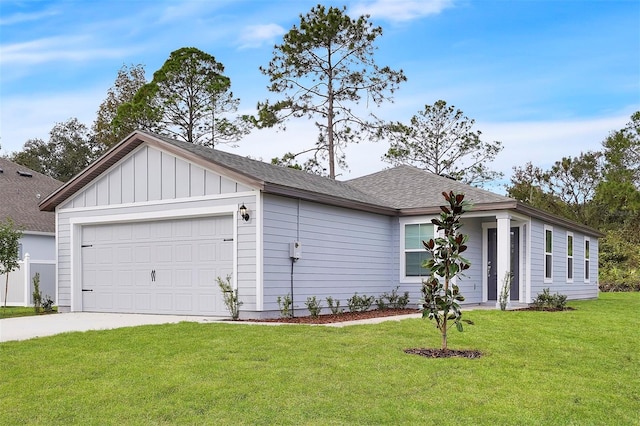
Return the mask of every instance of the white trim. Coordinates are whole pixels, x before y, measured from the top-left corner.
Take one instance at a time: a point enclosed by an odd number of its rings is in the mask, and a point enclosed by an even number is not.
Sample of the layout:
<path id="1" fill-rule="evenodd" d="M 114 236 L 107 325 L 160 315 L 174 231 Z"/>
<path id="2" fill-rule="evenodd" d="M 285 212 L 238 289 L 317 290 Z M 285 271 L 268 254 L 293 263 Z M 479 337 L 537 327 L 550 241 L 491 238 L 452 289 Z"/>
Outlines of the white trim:
<path id="1" fill-rule="evenodd" d="M 259 190 L 256 194 L 256 204 L 255 221 L 256 243 L 255 247 L 256 253 L 256 311 L 262 311 L 264 307 L 264 286 L 263 267 L 264 263 L 263 254 L 263 245 L 264 206 L 262 194 Z"/>
<path id="2" fill-rule="evenodd" d="M 180 203 L 191 202 L 208 201 L 226 199 L 230 199 L 242 197 L 253 197 L 260 191 L 254 190 L 248 191 L 233 193 L 229 193 L 191 197 L 176 198 L 161 200 L 157 200 L 107 205 L 101 205 L 85 207 L 78 207 L 63 209 L 64 213 L 86 212 L 100 210 L 116 209 L 134 207 L 144 207 Z"/>
<path id="3" fill-rule="evenodd" d="M 567 283 L 574 283 L 575 269 L 574 257 L 575 247 L 575 238 L 573 232 L 567 230 L 566 235 L 566 260 L 565 264 L 566 272 L 565 277 Z M 569 258 L 571 261 L 571 277 L 569 277 Z M 569 238 L 571 238 L 571 248 L 572 252 L 569 255 Z"/>
<path id="4" fill-rule="evenodd" d="M 526 267 L 525 276 L 526 282 L 524 286 L 524 291 L 521 295 L 520 302 L 523 303 L 527 303 L 532 300 L 531 293 L 532 290 L 531 285 L 532 261 L 532 257 L 531 253 L 532 249 L 532 221 L 530 217 L 528 222 L 522 226 L 526 225 Z"/>
<path id="5" fill-rule="evenodd" d="M 488 237 L 488 228 L 496 228 L 497 226 L 496 222 L 484 222 L 481 223 L 482 227 L 482 295 L 481 301 L 485 304 L 488 300 Z"/>
<path id="6" fill-rule="evenodd" d="M 553 283 L 554 255 L 554 236 L 553 227 L 549 225 L 544 224 L 543 227 L 543 271 L 544 283 Z M 547 231 L 551 231 L 551 252 L 547 252 L 547 241 L 546 239 Z M 547 278 L 547 256 L 551 256 L 551 263 L 550 268 L 551 276 Z"/>
<path id="7" fill-rule="evenodd" d="M 399 282 L 402 283 L 421 283 L 425 277 L 408 277 L 405 275 L 406 269 L 405 242 L 405 226 L 415 224 L 431 224 L 434 228 L 434 237 L 437 233 L 435 225 L 432 225 L 431 220 L 438 216 L 413 216 L 415 217 L 400 218 L 399 221 L 400 225 L 399 252 L 400 259 Z"/>
<path id="8" fill-rule="evenodd" d="M 591 283 L 591 272 L 590 268 L 591 262 L 591 252 L 592 250 L 590 237 L 584 235 L 583 252 L 583 271 L 584 283 Z M 587 242 L 589 246 L 589 256 L 587 259 Z M 587 262 L 590 264 L 587 266 Z"/>
<path id="9" fill-rule="evenodd" d="M 31 231 L 26 230 L 21 232 L 23 233 L 21 234 L 26 235 L 44 236 L 48 236 L 55 237 L 56 234 L 54 230 L 54 232 L 49 232 Z"/>

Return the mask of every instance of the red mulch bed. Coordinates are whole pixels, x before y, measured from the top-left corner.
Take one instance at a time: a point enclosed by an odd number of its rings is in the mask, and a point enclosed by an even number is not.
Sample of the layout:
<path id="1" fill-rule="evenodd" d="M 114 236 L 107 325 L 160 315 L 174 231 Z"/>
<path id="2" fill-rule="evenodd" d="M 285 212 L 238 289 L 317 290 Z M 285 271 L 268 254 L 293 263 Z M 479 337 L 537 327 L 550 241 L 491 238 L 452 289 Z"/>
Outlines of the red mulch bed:
<path id="1" fill-rule="evenodd" d="M 319 315 L 318 317 L 304 316 L 297 316 L 293 318 L 258 319 L 253 320 L 249 319 L 240 321 L 257 322 L 273 322 L 282 323 L 305 324 L 325 324 L 375 318 L 402 315 L 421 313 L 421 311 L 417 309 L 395 309 L 373 310 L 362 312 L 345 312 L 338 314 L 333 314 Z"/>

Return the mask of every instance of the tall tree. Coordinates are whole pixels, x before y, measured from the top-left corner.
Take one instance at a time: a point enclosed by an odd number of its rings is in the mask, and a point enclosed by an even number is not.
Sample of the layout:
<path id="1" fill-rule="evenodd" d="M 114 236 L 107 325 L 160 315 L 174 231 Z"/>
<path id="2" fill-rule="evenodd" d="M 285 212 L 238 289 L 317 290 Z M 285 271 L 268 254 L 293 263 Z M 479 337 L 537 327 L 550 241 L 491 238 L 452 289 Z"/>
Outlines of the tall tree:
<path id="1" fill-rule="evenodd" d="M 283 43 L 274 47 L 273 57 L 268 67 L 260 67 L 260 71 L 270 78 L 269 92 L 282 94 L 283 98 L 272 104 L 268 101 L 258 104 L 258 116 L 255 123 L 260 127 L 272 127 L 277 125 L 284 129 L 286 120 L 290 117 L 316 119 L 315 124 L 320 132 L 313 151 L 319 152 L 322 159 L 327 159 L 329 164 L 329 177 L 336 178 L 336 161 L 340 167 L 346 168 L 346 161 L 343 149 L 348 143 L 358 142 L 382 124 L 372 113 L 367 117 L 359 117 L 352 109 L 364 96 L 368 103 L 377 106 L 392 99 L 391 95 L 406 78 L 402 70 L 396 72 L 387 66 L 381 67 L 374 62 L 375 41 L 382 33 L 382 27 L 373 27 L 368 14 L 352 20 L 346 13 L 346 7 L 340 8 L 318 5 L 305 15 L 300 15 L 300 23 L 283 36 Z M 300 154 L 288 154 L 294 157 Z"/>
<path id="2" fill-rule="evenodd" d="M 127 102 L 120 107 L 115 121 L 117 128 L 124 127 L 124 123 L 135 123 L 137 127 L 172 136 L 185 141 L 212 147 L 218 144 L 233 144 L 250 131 L 248 123 L 240 117 L 232 115 L 237 111 L 240 100 L 232 96 L 230 79 L 223 75 L 224 66 L 215 60 L 213 56 L 193 47 L 185 47 L 172 52 L 161 68 L 154 73 L 153 80 L 140 88 L 131 102 Z"/>
<path id="3" fill-rule="evenodd" d="M 76 118 L 71 118 L 65 122 L 56 124 L 50 132 L 49 141 L 45 143 L 40 139 L 32 139 L 27 141 L 21 151 L 12 154 L 11 161 L 21 164 L 34 170 L 64 182 L 69 180 L 96 159 L 102 152 L 101 148 L 97 145 L 93 136 L 84 124 L 80 123 Z"/>
<path id="4" fill-rule="evenodd" d="M 408 124 L 397 122 L 392 123 L 386 127 L 385 134 L 389 137 L 391 145 L 383 160 L 395 165 L 404 164 L 411 165 L 439 175 L 447 175 L 469 184 L 478 186 L 502 177 L 503 173 L 490 170 L 487 164 L 493 161 L 502 148 L 502 142 L 485 142 L 480 139 L 482 132 L 472 130 L 475 120 L 466 117 L 461 110 L 457 110 L 441 99 L 431 105 L 425 105 L 424 110 L 413 116 Z"/>
<path id="5" fill-rule="evenodd" d="M 135 120 L 125 120 L 126 116 L 122 116 L 118 126 L 114 126 L 114 120 L 117 115 L 119 106 L 132 101 L 138 90 L 146 83 L 144 66 L 140 64 L 129 66 L 123 65 L 118 72 L 114 85 L 108 90 L 106 99 L 101 104 L 98 110 L 96 119 L 93 124 L 92 129 L 97 144 L 107 149 L 118 143 L 138 127 Z"/>

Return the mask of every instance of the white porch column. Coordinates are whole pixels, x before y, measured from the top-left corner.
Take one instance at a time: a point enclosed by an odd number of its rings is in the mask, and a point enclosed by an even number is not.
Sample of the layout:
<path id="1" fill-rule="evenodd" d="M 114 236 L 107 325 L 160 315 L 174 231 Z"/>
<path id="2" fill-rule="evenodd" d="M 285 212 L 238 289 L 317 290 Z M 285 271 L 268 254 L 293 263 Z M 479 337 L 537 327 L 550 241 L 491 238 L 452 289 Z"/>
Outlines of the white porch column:
<path id="1" fill-rule="evenodd" d="M 510 272 L 511 268 L 511 236 L 510 232 L 511 224 L 511 216 L 506 213 L 501 213 L 496 215 L 497 223 L 497 257 L 496 261 L 497 273 L 497 295 L 496 308 L 500 307 L 499 301 L 506 274 Z"/>

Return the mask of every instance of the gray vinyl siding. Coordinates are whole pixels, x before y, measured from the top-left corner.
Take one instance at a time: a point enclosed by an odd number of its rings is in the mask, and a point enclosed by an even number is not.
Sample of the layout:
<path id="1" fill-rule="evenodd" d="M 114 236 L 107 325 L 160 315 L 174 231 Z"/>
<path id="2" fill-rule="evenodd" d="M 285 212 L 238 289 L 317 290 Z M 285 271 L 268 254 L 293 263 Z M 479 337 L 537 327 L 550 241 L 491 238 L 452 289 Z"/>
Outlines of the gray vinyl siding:
<path id="1" fill-rule="evenodd" d="M 398 219 L 396 218 L 270 195 L 265 195 L 264 200 L 264 311 L 277 311 L 277 297 L 287 295 L 291 290 L 291 274 L 290 243 L 297 240 L 302 243 L 302 257 L 294 265 L 294 305 L 296 309 L 308 313 L 304 304 L 307 297 L 314 296 L 326 307 L 326 297 L 330 296 L 346 307 L 347 299 L 356 293 L 376 297 L 395 288 L 398 284 Z"/>
<path id="2" fill-rule="evenodd" d="M 465 298 L 465 303 L 482 303 L 483 270 L 482 255 L 483 251 L 482 246 L 483 241 L 482 234 L 482 221 L 480 218 L 462 219 L 463 226 L 459 232 L 469 235 L 469 239 L 467 243 L 468 249 L 463 253 L 463 257 L 470 261 L 471 265 L 469 269 L 464 272 L 464 276 L 460 277 L 457 281 L 461 293 Z"/>
<path id="3" fill-rule="evenodd" d="M 584 241 L 586 237 L 583 233 L 556 225 L 547 224 L 553 228 L 553 260 L 552 267 L 553 273 L 552 282 L 545 282 L 544 275 L 545 242 L 544 237 L 544 223 L 534 219 L 531 223 L 531 296 L 532 300 L 546 288 L 549 288 L 552 294 L 557 293 L 567 295 L 569 299 L 587 299 L 596 298 L 598 294 L 598 239 L 594 237 L 588 237 L 590 241 L 590 279 L 589 283 L 584 282 L 585 273 L 584 268 Z M 573 232 L 573 282 L 567 282 L 567 231 Z"/>

